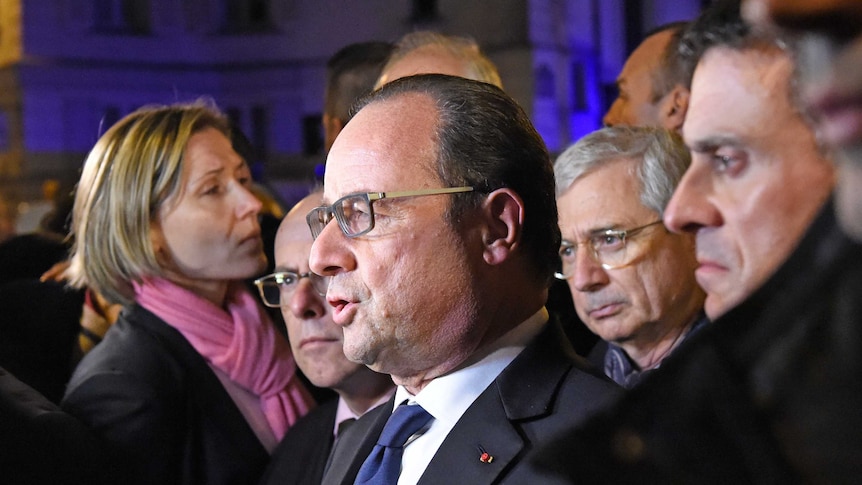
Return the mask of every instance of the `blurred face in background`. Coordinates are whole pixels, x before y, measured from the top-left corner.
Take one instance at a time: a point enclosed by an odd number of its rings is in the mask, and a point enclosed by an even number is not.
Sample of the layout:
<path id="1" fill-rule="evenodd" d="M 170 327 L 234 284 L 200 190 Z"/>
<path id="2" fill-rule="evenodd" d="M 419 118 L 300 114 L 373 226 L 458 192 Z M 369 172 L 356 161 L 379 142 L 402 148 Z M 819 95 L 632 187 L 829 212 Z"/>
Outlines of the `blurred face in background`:
<path id="1" fill-rule="evenodd" d="M 742 51 L 716 46 L 706 52 L 694 72 L 691 101 L 683 129 L 684 140 L 692 153 L 692 162 L 678 186 L 665 212 L 665 224 L 673 231 L 695 234 L 698 265 L 696 279 L 706 293 L 705 312 L 713 320 L 739 303 L 763 283 L 789 255 L 828 196 L 833 185 L 832 163 L 821 156 L 816 145 L 814 135 L 790 102 L 789 82 L 793 67 L 789 57 L 777 49 L 748 49 Z"/>
<path id="2" fill-rule="evenodd" d="M 660 126 L 659 105 L 660 101 L 653 100 L 653 72 L 659 68 L 662 56 L 672 36 L 672 30 L 659 32 L 645 39 L 632 53 L 626 61 L 617 81 L 618 95 L 612 104 L 603 121 L 606 126 L 624 125 L 637 126 Z"/>
<path id="3" fill-rule="evenodd" d="M 797 58 L 800 66 L 802 98 L 808 109 L 815 118 L 820 139 L 836 151 L 835 158 L 839 173 L 835 200 L 838 218 L 846 232 L 857 240 L 862 241 L 862 2 L 855 0 L 746 0 L 743 5 L 743 13 L 748 20 L 761 26 L 777 25 L 791 34 L 798 43 Z"/>

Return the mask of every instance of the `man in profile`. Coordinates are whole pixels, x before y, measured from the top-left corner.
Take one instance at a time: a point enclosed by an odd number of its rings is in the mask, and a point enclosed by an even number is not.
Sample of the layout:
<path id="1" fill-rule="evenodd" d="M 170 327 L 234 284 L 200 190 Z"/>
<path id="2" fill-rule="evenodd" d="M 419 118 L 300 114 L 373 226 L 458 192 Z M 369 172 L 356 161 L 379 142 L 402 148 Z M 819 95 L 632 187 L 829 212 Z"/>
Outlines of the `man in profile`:
<path id="1" fill-rule="evenodd" d="M 431 73 L 390 82 L 366 98 L 331 149 L 324 187 L 324 205 L 309 212 L 308 223 L 315 238 L 310 257 L 310 270 L 330 278 L 326 299 L 333 308 L 333 320 L 344 329 L 344 353 L 352 360 L 391 375 L 397 387 L 394 399 L 361 417 L 337 443 L 323 484 L 342 484 L 375 480 L 439 483 L 532 483 L 540 479 L 527 461 L 563 427 L 575 426 L 617 397 L 620 389 L 574 354 L 558 322 L 550 320 L 545 305 L 560 242 L 552 167 L 545 145 L 518 104 L 492 84 Z"/>
<path id="2" fill-rule="evenodd" d="M 616 82 L 618 94 L 602 121 L 607 126 L 625 125 L 636 126 L 657 126 L 680 132 L 688 106 L 691 71 L 680 59 L 678 52 L 679 42 L 683 31 L 687 24 L 683 22 L 675 22 L 658 28 L 648 34 L 641 44 L 634 50 L 625 63 Z"/>
<path id="3" fill-rule="evenodd" d="M 693 160 L 665 212 L 665 223 L 672 230 L 695 235 L 698 261 L 697 280 L 706 291 L 705 312 L 714 321 L 667 361 L 648 383 L 627 396 L 616 410 L 553 445 L 575 458 L 567 476 L 600 475 L 611 481 L 631 481 L 752 483 L 849 482 L 861 475 L 859 426 L 862 422 L 859 353 L 858 293 L 862 290 L 860 251 L 835 228 L 828 199 L 833 185 L 833 165 L 820 151 L 814 135 L 796 102 L 793 61 L 783 42 L 768 32 L 753 30 L 739 19 L 739 2 L 718 2 L 698 20 L 682 41 L 688 52 L 699 59 L 693 78 L 691 101 L 683 132 Z"/>

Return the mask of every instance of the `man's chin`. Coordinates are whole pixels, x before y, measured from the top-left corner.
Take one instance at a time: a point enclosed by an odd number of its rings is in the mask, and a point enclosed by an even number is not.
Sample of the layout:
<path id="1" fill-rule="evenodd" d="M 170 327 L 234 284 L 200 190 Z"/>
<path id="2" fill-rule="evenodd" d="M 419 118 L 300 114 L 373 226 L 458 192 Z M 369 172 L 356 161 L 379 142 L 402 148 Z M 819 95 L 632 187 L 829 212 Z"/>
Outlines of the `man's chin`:
<path id="1" fill-rule="evenodd" d="M 735 297 L 724 295 L 710 294 L 708 292 L 704 304 L 704 311 L 710 321 L 714 321 L 729 311 L 741 301 Z"/>

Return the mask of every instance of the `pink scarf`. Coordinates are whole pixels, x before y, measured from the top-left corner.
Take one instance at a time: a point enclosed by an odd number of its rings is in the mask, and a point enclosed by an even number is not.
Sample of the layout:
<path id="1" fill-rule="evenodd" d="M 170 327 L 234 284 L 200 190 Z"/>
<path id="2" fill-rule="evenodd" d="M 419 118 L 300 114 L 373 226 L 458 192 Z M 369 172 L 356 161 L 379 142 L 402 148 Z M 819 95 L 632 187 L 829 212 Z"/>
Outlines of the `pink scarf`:
<path id="1" fill-rule="evenodd" d="M 192 292 L 162 278 L 146 278 L 142 283 L 134 283 L 136 302 L 179 331 L 206 360 L 229 376 L 232 381 L 259 396 L 262 410 L 276 438 L 280 440 L 291 425 L 313 407 L 314 400 L 295 376 L 296 365 L 287 342 L 277 334 L 271 321 L 252 295 L 239 283 L 232 284 L 227 293 L 227 312 Z"/>

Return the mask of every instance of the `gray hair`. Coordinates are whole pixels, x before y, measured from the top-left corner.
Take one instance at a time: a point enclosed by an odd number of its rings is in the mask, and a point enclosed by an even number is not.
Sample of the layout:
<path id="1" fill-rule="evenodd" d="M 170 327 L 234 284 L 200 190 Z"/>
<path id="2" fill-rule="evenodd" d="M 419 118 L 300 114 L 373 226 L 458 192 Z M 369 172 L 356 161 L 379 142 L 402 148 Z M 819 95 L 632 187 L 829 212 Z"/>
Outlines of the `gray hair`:
<path id="1" fill-rule="evenodd" d="M 563 152 L 557 159 L 554 165 L 557 198 L 563 195 L 574 182 L 588 173 L 620 159 L 631 160 L 635 163 L 635 172 L 641 185 L 640 201 L 643 205 L 661 216 L 677 185 L 691 162 L 691 156 L 679 135 L 663 128 L 618 126 L 600 129 L 582 138 Z"/>

